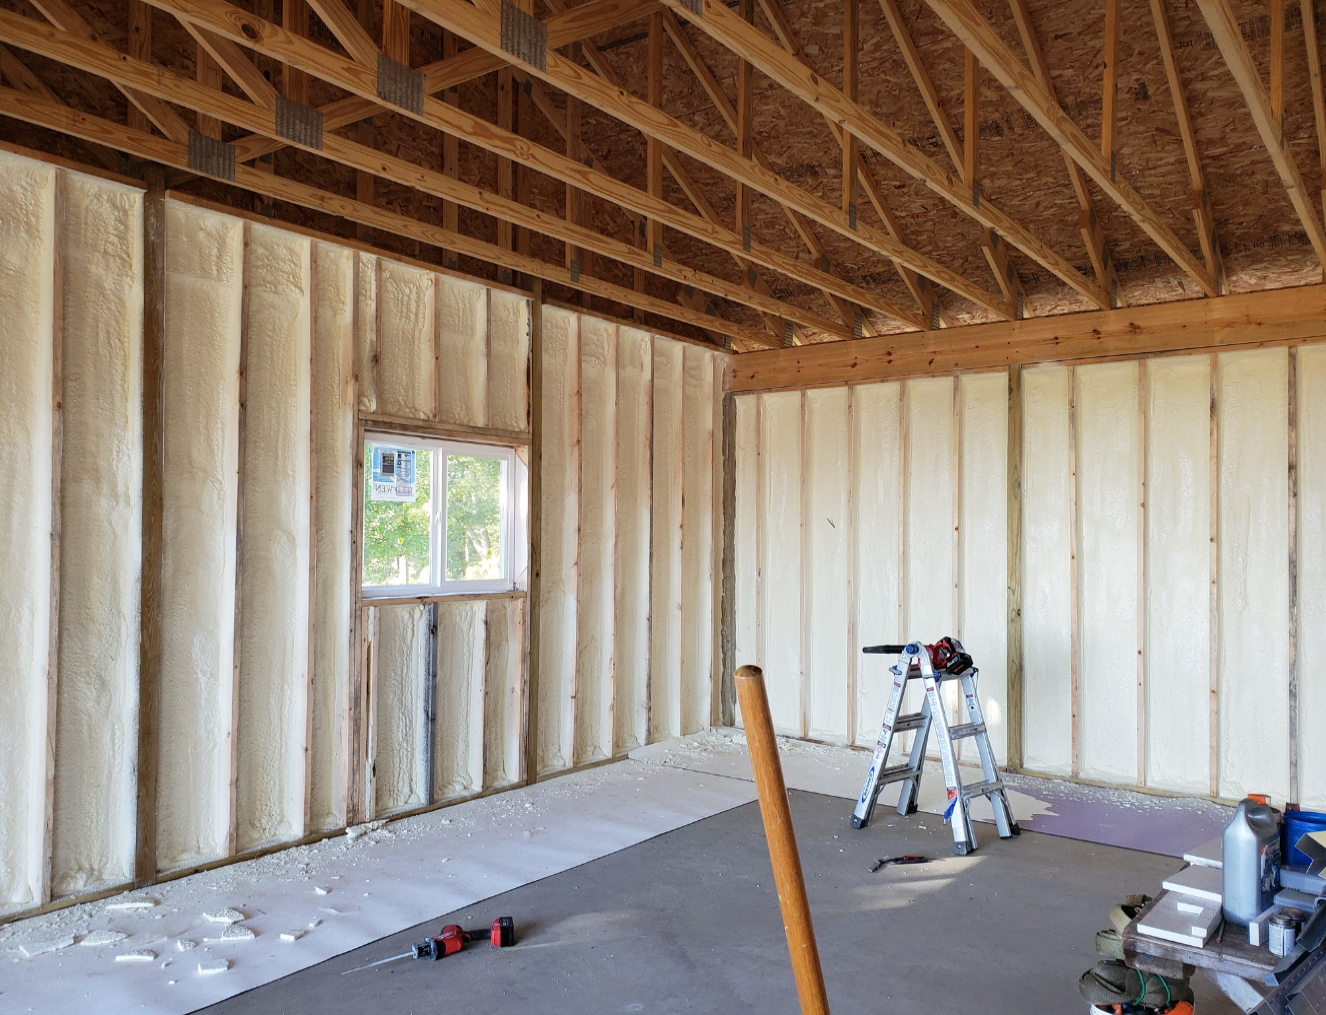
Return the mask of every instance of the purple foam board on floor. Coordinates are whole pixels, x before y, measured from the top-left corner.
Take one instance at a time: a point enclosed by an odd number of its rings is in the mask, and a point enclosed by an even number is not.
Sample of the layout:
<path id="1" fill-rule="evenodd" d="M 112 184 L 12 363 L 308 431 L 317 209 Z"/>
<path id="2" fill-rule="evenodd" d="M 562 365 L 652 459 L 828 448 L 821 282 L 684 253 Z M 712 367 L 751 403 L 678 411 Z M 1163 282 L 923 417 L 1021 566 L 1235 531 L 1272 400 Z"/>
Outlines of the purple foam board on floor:
<path id="1" fill-rule="evenodd" d="M 1043 801 L 1052 813 L 1042 813 L 1018 822 L 1028 830 L 1182 858 L 1184 852 L 1221 834 L 1233 814 L 1233 809 L 1206 800 L 1164 797 L 1121 789 L 1103 788 L 1049 779 L 1008 774 L 1003 777 L 1008 786 Z"/>

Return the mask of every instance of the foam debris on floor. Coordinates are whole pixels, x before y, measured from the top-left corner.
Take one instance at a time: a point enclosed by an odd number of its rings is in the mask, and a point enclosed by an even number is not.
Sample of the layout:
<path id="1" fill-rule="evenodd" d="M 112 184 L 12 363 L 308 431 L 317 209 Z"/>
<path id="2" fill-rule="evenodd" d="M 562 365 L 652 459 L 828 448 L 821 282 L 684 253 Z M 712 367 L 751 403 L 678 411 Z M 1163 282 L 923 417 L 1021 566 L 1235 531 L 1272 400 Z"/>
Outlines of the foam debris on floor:
<path id="1" fill-rule="evenodd" d="M 348 834 L 156 885 L 149 894 L 139 892 L 71 907 L 0 926 L 0 1006 L 7 1012 L 62 1012 L 96 999 L 99 1014 L 181 1015 L 423 922 L 756 799 L 743 735 L 739 730 L 712 730 L 633 752 L 630 759 L 406 819 L 370 822 Z M 1008 779 L 1013 812 L 1026 829 L 1155 851 L 1186 828 L 1174 855 L 1216 833 L 1223 810 L 1215 805 L 1015 776 Z M 781 739 L 780 751 L 788 787 L 841 798 L 849 811 L 869 763 L 869 753 L 844 747 Z M 920 799 L 923 816 L 899 818 L 888 794 L 881 798 L 876 821 L 931 823 L 945 808 L 940 772 L 927 766 Z M 988 803 L 974 801 L 973 818 L 990 820 Z M 166 961 L 117 959 L 151 951 Z M 68 948 L 90 938 L 97 948 Z M 1134 825 L 1152 829 L 1139 838 Z"/>

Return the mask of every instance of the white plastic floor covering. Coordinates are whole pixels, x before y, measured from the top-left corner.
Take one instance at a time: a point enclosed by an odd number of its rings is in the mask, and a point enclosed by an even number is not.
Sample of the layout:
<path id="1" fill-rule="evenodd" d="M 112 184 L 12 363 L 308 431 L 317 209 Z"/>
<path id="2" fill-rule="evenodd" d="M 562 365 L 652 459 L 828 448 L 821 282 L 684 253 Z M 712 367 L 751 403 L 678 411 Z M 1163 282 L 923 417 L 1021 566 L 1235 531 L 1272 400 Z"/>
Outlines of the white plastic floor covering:
<path id="1" fill-rule="evenodd" d="M 429 919 L 612 853 L 657 835 L 755 800 L 748 755 L 741 731 L 713 730 L 637 750 L 629 760 L 395 822 L 355 838 L 341 836 L 146 889 L 0 927 L 0 1012 L 183 1015 Z M 788 787 L 842 797 L 845 810 L 858 792 L 870 756 L 863 751 L 780 739 L 784 775 Z M 1011 805 L 1023 826 L 1055 813 L 1044 800 L 1012 790 Z M 946 803 L 941 774 L 929 765 L 922 786 L 921 811 L 940 815 Z M 219 941 L 226 927 L 205 917 L 236 909 L 257 937 Z M 98 932 L 127 935 L 114 943 L 84 947 L 79 943 Z M 157 953 L 154 961 L 116 962 L 116 956 L 146 950 Z M 1046 784 L 1091 801 L 1092 788 Z M 881 801 L 876 820 L 897 821 L 887 799 Z M 228 960 L 224 973 L 202 974 L 198 968 Z M 118 908 L 139 899 L 157 903 L 138 910 Z M 989 806 L 980 801 L 972 816 L 989 820 Z M 1157 801 L 1184 813 L 1187 801 Z M 303 931 L 295 941 L 284 942 L 282 933 Z M 196 944 L 181 952 L 179 940 Z"/>

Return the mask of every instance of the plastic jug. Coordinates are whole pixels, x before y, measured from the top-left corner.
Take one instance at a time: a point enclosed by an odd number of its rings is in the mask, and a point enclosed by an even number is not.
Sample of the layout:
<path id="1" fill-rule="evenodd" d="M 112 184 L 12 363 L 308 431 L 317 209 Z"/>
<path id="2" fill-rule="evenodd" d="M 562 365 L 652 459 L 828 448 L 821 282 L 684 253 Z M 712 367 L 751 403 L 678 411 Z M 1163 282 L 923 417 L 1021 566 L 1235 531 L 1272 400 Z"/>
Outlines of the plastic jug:
<path id="1" fill-rule="evenodd" d="M 1280 829 L 1281 823 L 1280 811 L 1252 799 L 1244 799 L 1239 803 L 1234 816 L 1223 832 L 1223 913 L 1225 920 L 1245 926 L 1272 904 L 1278 886 L 1281 861 Z"/>

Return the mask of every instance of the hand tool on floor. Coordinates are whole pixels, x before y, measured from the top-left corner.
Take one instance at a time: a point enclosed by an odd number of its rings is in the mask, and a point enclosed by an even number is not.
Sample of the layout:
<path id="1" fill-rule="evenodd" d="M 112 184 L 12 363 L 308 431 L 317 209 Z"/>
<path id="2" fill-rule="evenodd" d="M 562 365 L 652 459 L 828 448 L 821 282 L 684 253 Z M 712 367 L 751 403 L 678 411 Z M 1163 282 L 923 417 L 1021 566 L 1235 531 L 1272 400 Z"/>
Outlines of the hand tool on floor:
<path id="1" fill-rule="evenodd" d="M 802 1015 L 829 1015 L 826 993 L 804 880 L 792 824 L 787 792 L 782 772 L 762 670 L 757 666 L 743 665 L 736 670 L 735 681 L 781 912 L 783 919 Z"/>
<path id="2" fill-rule="evenodd" d="M 429 958 L 437 960 L 460 951 L 466 943 L 487 938 L 493 947 L 508 947 L 515 944 L 513 917 L 500 917 L 493 922 L 491 929 L 466 931 L 457 925 L 445 925 L 440 934 L 414 945 L 410 951 L 346 971 L 344 975 L 407 958 Z"/>
<path id="3" fill-rule="evenodd" d="M 958 640 L 947 637 L 934 644 L 881 645 L 863 647 L 863 654 L 898 654 L 897 662 L 890 668 L 893 681 L 879 738 L 851 822 L 853 829 L 867 827 L 882 787 L 895 782 L 903 783 L 896 811 L 903 816 L 916 812 L 927 742 L 932 727 L 935 731 L 949 802 L 944 818 L 951 823 L 955 854 L 966 855 L 977 847 L 969 812 L 969 800 L 979 795 L 989 798 L 1000 838 L 1019 836 L 1020 828 L 1013 819 L 986 730 L 976 688 L 978 671 Z M 963 786 L 953 743 L 963 739 L 975 740 L 984 781 Z M 940 692 L 942 682 L 959 680 L 968 722 L 950 726 Z M 895 733 L 916 730 L 907 763 L 885 767 Z M 925 688 L 920 712 L 898 715 L 907 682 L 919 678 Z"/>
<path id="4" fill-rule="evenodd" d="M 874 873 L 883 867 L 893 865 L 907 865 L 920 864 L 928 862 L 928 858 L 920 855 L 905 855 L 896 857 L 876 859 L 869 869 L 869 873 Z"/>

